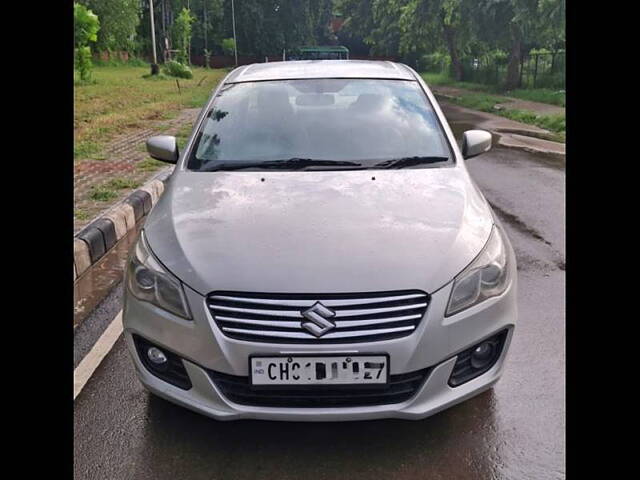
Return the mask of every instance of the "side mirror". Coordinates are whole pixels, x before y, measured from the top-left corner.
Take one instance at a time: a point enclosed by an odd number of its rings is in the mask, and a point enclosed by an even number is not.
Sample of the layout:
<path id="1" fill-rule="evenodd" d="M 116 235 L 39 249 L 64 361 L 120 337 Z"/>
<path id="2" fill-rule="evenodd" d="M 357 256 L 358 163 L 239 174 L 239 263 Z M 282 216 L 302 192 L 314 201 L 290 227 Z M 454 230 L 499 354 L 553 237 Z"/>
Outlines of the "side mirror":
<path id="1" fill-rule="evenodd" d="M 491 133 L 483 130 L 469 130 L 464 132 L 462 142 L 462 154 L 465 159 L 471 158 L 486 152 L 492 147 L 492 138 Z"/>
<path id="2" fill-rule="evenodd" d="M 149 154 L 152 158 L 169 163 L 176 164 L 179 157 L 179 154 L 175 136 L 160 135 L 151 137 L 146 142 L 146 147 Z"/>

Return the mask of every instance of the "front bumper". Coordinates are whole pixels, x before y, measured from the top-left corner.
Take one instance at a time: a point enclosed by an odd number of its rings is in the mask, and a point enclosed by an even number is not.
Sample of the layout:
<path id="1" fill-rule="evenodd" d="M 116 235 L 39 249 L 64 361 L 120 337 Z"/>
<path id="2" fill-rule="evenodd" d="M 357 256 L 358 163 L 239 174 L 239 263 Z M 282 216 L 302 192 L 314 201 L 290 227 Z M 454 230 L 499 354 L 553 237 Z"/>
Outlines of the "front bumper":
<path id="1" fill-rule="evenodd" d="M 165 382 L 149 373 L 142 365 L 135 354 L 134 359 L 139 379 L 148 390 L 165 399 L 202 414 L 220 420 L 254 419 L 288 421 L 349 421 L 393 418 L 418 420 L 427 417 L 476 395 L 490 388 L 500 378 L 506 353 L 513 329 L 511 329 L 500 359 L 490 371 L 456 388 L 448 387 L 448 381 L 455 362 L 455 356 L 435 367 L 415 397 L 408 401 L 400 404 L 360 407 L 338 408 L 285 408 L 253 407 L 231 403 L 224 398 L 208 376 L 204 369 L 188 361 L 183 361 L 193 385 L 191 389 L 186 391 Z M 134 348 L 130 333 L 126 338 L 130 349 Z"/>
<path id="2" fill-rule="evenodd" d="M 504 293 L 450 317 L 444 316 L 452 285 L 451 283 L 431 295 L 431 302 L 419 326 L 411 335 L 393 340 L 335 345 L 285 345 L 249 342 L 230 339 L 222 334 L 205 305 L 204 297 L 185 286 L 186 294 L 194 316 L 192 321 L 184 320 L 145 302 L 140 302 L 125 291 L 124 325 L 126 341 L 140 380 L 147 389 L 161 397 L 195 411 L 220 420 L 253 419 L 292 421 L 340 421 L 390 418 L 422 419 L 478 394 L 492 386 L 500 377 L 513 333 L 516 317 L 516 278 L 514 270 L 510 286 Z M 250 354 L 341 353 L 365 353 L 370 352 L 388 352 L 390 357 L 390 374 L 401 374 L 432 367 L 428 377 L 412 398 L 402 403 L 359 407 L 305 408 L 265 407 L 242 405 L 228 401 L 216 386 L 208 374 L 208 370 L 239 376 L 248 376 L 248 358 Z M 499 358 L 489 371 L 457 387 L 450 387 L 448 382 L 456 361 L 456 354 L 505 329 L 509 331 Z M 180 389 L 154 376 L 141 362 L 134 344 L 133 333 L 138 335 L 181 356 L 192 385 L 189 390 Z"/>

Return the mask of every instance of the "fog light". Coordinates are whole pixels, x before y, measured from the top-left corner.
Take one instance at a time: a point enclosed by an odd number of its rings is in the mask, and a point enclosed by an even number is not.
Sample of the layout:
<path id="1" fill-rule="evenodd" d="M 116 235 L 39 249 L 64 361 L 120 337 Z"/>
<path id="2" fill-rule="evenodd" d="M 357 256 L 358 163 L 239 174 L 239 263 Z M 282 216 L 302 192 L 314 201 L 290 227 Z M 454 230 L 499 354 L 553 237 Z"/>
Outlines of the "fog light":
<path id="1" fill-rule="evenodd" d="M 484 367 L 492 361 L 495 348 L 493 342 L 485 341 L 479 345 L 472 351 L 471 358 L 471 365 L 475 368 L 480 369 Z"/>
<path id="2" fill-rule="evenodd" d="M 175 386 L 188 391 L 192 386 L 190 379 L 181 358 L 174 353 L 168 350 L 163 350 L 145 339 L 133 333 L 132 337 L 135 344 L 136 350 L 141 362 L 147 370 L 153 375 Z"/>
<path id="3" fill-rule="evenodd" d="M 165 354 L 159 349 L 155 347 L 150 347 L 147 351 L 147 356 L 152 363 L 157 366 L 161 366 L 167 363 L 167 358 Z"/>
<path id="4" fill-rule="evenodd" d="M 500 357 L 502 351 L 509 331 L 506 329 L 497 334 L 463 351 L 459 352 L 456 356 L 456 362 L 453 369 L 448 383 L 452 387 L 456 387 L 465 383 L 489 371 L 495 364 Z"/>

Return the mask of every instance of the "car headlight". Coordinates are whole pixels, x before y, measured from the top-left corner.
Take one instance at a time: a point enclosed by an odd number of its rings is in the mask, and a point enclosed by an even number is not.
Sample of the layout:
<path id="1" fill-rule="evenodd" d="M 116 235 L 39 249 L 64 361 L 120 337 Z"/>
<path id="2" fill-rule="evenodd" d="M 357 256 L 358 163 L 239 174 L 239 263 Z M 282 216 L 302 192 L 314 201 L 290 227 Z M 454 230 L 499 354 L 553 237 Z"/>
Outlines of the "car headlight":
<path id="1" fill-rule="evenodd" d="M 501 229 L 494 225 L 489 239 L 481 252 L 472 263 L 461 272 L 455 279 L 445 317 L 452 315 L 492 297 L 502 294 L 508 286 L 508 256 Z"/>
<path id="2" fill-rule="evenodd" d="M 151 252 L 144 237 L 144 232 L 142 232 L 131 256 L 127 274 L 127 283 L 131 293 L 140 300 L 149 302 L 165 310 L 187 319 L 191 319 L 185 295 L 181 282 L 165 269 L 156 259 Z"/>

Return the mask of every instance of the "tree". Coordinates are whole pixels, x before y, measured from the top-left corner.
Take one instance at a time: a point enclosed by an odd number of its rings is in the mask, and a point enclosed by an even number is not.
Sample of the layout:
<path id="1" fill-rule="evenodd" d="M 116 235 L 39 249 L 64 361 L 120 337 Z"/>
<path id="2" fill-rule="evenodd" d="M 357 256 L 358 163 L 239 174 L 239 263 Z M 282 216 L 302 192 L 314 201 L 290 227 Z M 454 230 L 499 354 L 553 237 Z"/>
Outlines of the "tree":
<path id="1" fill-rule="evenodd" d="M 463 79 L 463 66 L 462 59 L 470 50 L 476 39 L 475 19 L 477 15 L 477 0 L 412 0 L 405 7 L 400 18 L 402 32 L 401 53 L 406 53 L 417 47 L 425 53 L 432 53 L 444 49 L 449 55 L 453 77 L 459 81 Z"/>
<path id="2" fill-rule="evenodd" d="M 388 39 L 385 33 L 385 28 L 379 25 L 383 18 L 378 0 L 338 0 L 336 7 L 340 10 L 345 20 L 342 27 L 341 33 L 341 37 L 349 38 L 354 44 L 360 39 L 369 46 L 371 53 L 376 54 L 393 51 L 393 42 Z M 386 19 L 392 21 L 398 17 L 397 10 L 392 17 Z M 396 0 L 391 0 L 391 8 L 397 7 Z"/>
<path id="3" fill-rule="evenodd" d="M 112 51 L 117 50 L 134 51 L 136 46 L 135 40 L 136 30 L 140 20 L 140 0 L 82 0 L 80 1 L 98 15 L 100 19 L 100 29 L 95 47 L 100 51 Z"/>
<path id="4" fill-rule="evenodd" d="M 492 43 L 508 52 L 507 76 L 504 87 L 508 90 L 518 88 L 520 81 L 520 65 L 524 56 L 533 48 L 548 48 L 554 51 L 564 47 L 565 28 L 564 24 L 565 0 L 478 0 L 482 7 L 484 21 L 489 28 L 481 29 L 483 39 L 487 42 Z"/>
<path id="5" fill-rule="evenodd" d="M 189 64 L 189 46 L 191 38 L 192 24 L 196 19 L 187 8 L 183 8 L 175 20 L 173 26 L 172 31 L 173 43 L 174 47 L 178 52 L 176 60 L 181 63 L 186 65 Z"/>
<path id="6" fill-rule="evenodd" d="M 333 0 L 318 0 L 314 2 L 310 2 L 310 26 L 313 39 L 317 44 L 328 44 L 332 40 L 331 36 L 330 23 L 332 18 L 333 8 Z"/>
<path id="7" fill-rule="evenodd" d="M 193 51 L 197 52 L 207 50 L 211 51 L 216 46 L 221 44 L 225 32 L 224 23 L 224 0 L 191 0 L 191 11 L 197 14 L 198 18 L 193 25 L 192 43 Z"/>
<path id="8" fill-rule="evenodd" d="M 261 58 L 267 55 L 280 54 L 283 49 L 291 49 L 309 44 L 316 44 L 323 36 L 318 37 L 318 32 L 324 30 L 328 23 L 328 2 L 324 0 L 244 0 L 235 3 L 235 9 L 237 37 L 239 53 L 253 55 Z M 227 5 L 225 5 L 225 18 L 227 18 Z"/>
<path id="9" fill-rule="evenodd" d="M 348 19 L 344 22 L 349 31 L 360 34 L 366 43 L 370 45 L 374 54 L 397 55 L 414 59 L 421 54 L 433 52 L 443 48 L 449 53 L 454 77 L 458 80 L 462 79 L 463 72 L 461 59 L 475 36 L 472 23 L 475 0 L 343 0 L 337 5 Z"/>
<path id="10" fill-rule="evenodd" d="M 74 3 L 74 33 L 75 55 L 75 65 L 79 72 L 82 81 L 90 81 L 92 66 L 90 43 L 97 41 L 97 34 L 100 29 L 100 24 L 98 16 L 81 4 Z"/>
<path id="11" fill-rule="evenodd" d="M 332 14 L 334 0 L 235 0 L 235 13 L 238 53 L 262 58 L 266 55 L 280 55 L 283 49 L 288 50 L 305 45 L 323 43 L 331 40 L 328 28 Z M 231 0 L 155 0 L 154 19 L 159 38 L 159 47 L 164 48 L 164 33 L 171 31 L 172 49 L 181 49 L 175 43 L 174 26 L 182 9 L 187 5 L 190 9 L 190 13 L 198 17 L 191 23 L 192 31 L 191 42 L 194 52 L 200 53 L 206 50 L 222 53 L 222 40 L 232 36 Z M 149 13 L 148 0 L 139 0 L 142 7 L 141 12 L 142 20 L 137 29 L 139 42 L 147 53 L 150 49 Z"/>

